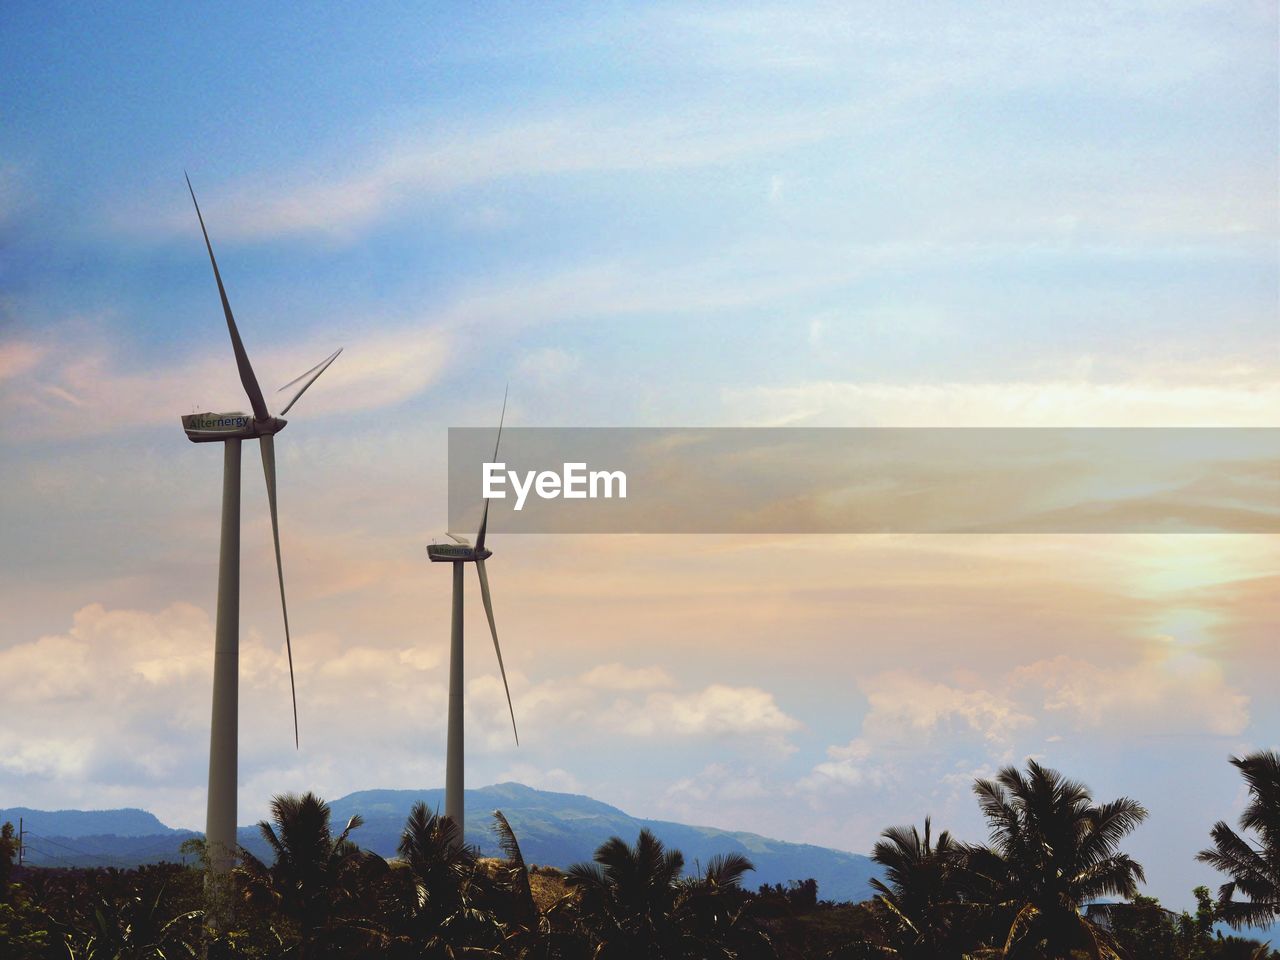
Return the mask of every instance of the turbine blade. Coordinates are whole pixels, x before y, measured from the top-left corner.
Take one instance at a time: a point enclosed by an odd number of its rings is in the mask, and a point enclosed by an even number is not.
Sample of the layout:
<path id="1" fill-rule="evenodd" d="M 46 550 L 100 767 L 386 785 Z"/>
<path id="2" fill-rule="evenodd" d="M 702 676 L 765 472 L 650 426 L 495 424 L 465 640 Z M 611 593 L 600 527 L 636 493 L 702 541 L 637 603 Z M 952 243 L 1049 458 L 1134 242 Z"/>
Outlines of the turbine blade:
<path id="1" fill-rule="evenodd" d="M 497 633 L 492 606 L 488 579 L 484 559 L 478 559 L 476 563 L 481 589 L 482 599 L 491 632 L 509 707 L 516 744 L 519 745 L 518 733 L 510 694 Z"/>
<path id="2" fill-rule="evenodd" d="M 487 521 L 490 501 L 486 498 L 483 510 L 481 524 L 478 532 L 476 546 L 477 550 L 482 549 L 484 545 L 487 528 Z M 509 384 L 504 390 L 504 398 L 493 458 L 492 462 L 496 462 L 501 436 L 502 428 L 505 417 L 505 407 L 507 403 Z"/>
<path id="3" fill-rule="evenodd" d="M 283 576 L 278 524 L 274 446 L 274 435 L 262 435 L 260 439 L 261 452 L 268 497 L 282 609 L 286 638 L 286 646 L 289 666 L 294 725 L 295 729 L 295 749 L 299 748 L 299 740 L 296 695 L 289 626 Z"/>
<path id="4" fill-rule="evenodd" d="M 466 546 L 470 546 L 470 541 L 467 537 L 447 532 L 446 535 L 456 543 Z"/>
<path id="5" fill-rule="evenodd" d="M 342 351 L 341 347 L 325 360 L 305 373 L 280 388 L 280 392 L 297 382 L 306 378 L 305 382 L 289 401 L 279 415 L 283 417 L 309 387 L 328 367 L 338 356 Z"/>
<path id="6" fill-rule="evenodd" d="M 270 418 L 262 393 L 240 337 L 220 274 L 198 203 L 189 179 L 184 173 L 199 220 L 217 284 L 242 384 L 246 392 L 256 418 L 266 420 Z"/>
<path id="7" fill-rule="evenodd" d="M 477 537 L 476 546 L 476 550 L 483 549 L 484 545 L 487 527 L 487 520 L 489 508 L 489 500 L 485 499 L 481 522 Z"/>

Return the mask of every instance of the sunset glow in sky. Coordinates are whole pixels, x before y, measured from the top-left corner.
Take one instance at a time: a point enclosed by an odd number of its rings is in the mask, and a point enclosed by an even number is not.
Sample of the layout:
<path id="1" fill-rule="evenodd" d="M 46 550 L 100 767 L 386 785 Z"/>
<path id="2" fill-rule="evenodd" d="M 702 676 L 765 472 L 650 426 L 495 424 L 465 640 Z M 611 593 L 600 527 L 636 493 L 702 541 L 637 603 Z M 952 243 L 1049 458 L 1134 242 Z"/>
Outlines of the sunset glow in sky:
<path id="1" fill-rule="evenodd" d="M 302 751 L 295 752 L 269 523 L 257 450 L 244 452 L 240 823 L 257 820 L 276 791 L 442 786 L 450 576 L 423 549 L 446 528 L 446 428 L 494 424 L 506 382 L 515 426 L 1280 426 L 1276 9 L 1273 3 L 973 4 L 586 5 L 549 10 L 509 4 L 264 13 L 249 5 L 178 11 L 162 3 L 108 11 L 9 3 L 0 14 L 4 123 L 0 125 L 0 677 L 0 806 L 149 808 L 172 826 L 204 827 L 221 450 L 185 440 L 180 414 L 247 409 L 182 171 L 196 187 L 247 349 L 268 394 L 342 345 L 345 353 L 295 407 L 277 444 L 282 540 L 297 672 Z M 985 837 L 970 783 L 1031 755 L 1090 785 L 1100 799 L 1129 794 L 1152 811 L 1126 848 L 1147 866 L 1149 892 L 1178 907 L 1215 874 L 1193 860 L 1214 820 L 1234 818 L 1244 795 L 1229 755 L 1280 744 L 1275 630 L 1280 618 L 1280 547 L 1274 535 L 506 536 L 492 529 L 489 574 L 522 743 L 515 747 L 477 593 L 468 577 L 468 784 L 508 780 L 591 795 L 634 813 L 867 852 L 883 827 L 932 819 L 969 841 Z"/>

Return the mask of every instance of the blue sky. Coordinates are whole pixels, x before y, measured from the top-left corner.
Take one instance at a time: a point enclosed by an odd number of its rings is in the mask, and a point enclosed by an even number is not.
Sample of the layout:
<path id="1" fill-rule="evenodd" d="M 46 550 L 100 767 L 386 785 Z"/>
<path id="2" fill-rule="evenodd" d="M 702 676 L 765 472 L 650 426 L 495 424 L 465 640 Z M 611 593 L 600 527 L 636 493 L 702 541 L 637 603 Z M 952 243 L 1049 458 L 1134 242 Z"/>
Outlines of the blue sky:
<path id="1" fill-rule="evenodd" d="M 256 456 L 246 454 L 242 822 L 279 789 L 437 786 L 442 768 L 445 583 L 421 549 L 443 530 L 446 427 L 492 424 L 504 382 L 512 383 L 511 422 L 523 425 L 1274 425 L 1277 406 L 1277 28 L 1274 4 L 1192 3 L 1107 5 L 831 4 L 361 7 L 361 13 L 305 8 L 6 5 L 0 17 L 4 122 L 0 129 L 0 455 L 4 462 L 0 669 L 23 676 L 22 719 L 0 744 L 0 792 L 33 807 L 139 804 L 182 826 L 202 821 L 218 480 L 216 451 L 186 443 L 176 418 L 187 411 L 244 407 L 182 173 L 193 177 L 249 352 L 265 385 L 284 383 L 341 344 L 347 351 L 295 410 L 280 442 L 282 535 L 296 630 L 304 752 L 288 744 L 281 642 Z M 1111 795 L 1134 794 L 1154 811 L 1134 843 L 1158 894 L 1179 905 L 1208 874 L 1190 858 L 1240 799 L 1227 754 L 1274 744 L 1273 646 L 1276 543 L 1264 537 L 509 538 L 491 572 L 516 704 L 530 735 L 518 754 L 504 738 L 496 674 L 481 644 L 470 656 L 472 783 L 508 778 L 591 793 L 631 810 L 866 851 L 882 827 L 924 817 L 980 837 L 969 780 L 1032 754 Z"/>

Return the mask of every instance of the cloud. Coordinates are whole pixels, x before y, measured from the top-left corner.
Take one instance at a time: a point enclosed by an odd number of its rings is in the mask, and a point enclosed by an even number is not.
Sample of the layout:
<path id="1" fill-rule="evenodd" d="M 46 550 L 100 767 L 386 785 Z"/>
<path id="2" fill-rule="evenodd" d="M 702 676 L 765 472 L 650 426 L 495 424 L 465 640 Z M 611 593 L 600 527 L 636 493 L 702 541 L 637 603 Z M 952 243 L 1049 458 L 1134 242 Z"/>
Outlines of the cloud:
<path id="1" fill-rule="evenodd" d="M 1129 665 L 1099 665 L 1062 656 L 1021 667 L 1010 676 L 1011 685 L 1025 696 L 1034 695 L 1040 702 L 1046 729 L 1065 723 L 1067 729 L 1083 732 L 1123 729 L 1130 735 L 1167 735 L 1205 732 L 1221 736 L 1240 736 L 1248 726 L 1250 698 L 1228 685 L 1220 665 L 1192 651 L 1179 651 L 1173 641 L 1166 641 L 1164 648 L 1153 648 L 1143 660 Z"/>
<path id="2" fill-rule="evenodd" d="M 30 802 L 64 807 L 78 803 L 100 807 L 105 796 L 153 810 L 172 823 L 197 824 L 206 771 L 212 664 L 213 624 L 204 610 L 182 602 L 154 611 L 87 605 L 75 613 L 70 629 L 0 649 L 0 675 L 22 679 L 5 698 L 11 708 L 0 736 L 0 782 L 8 793 L 21 789 Z M 246 809 L 260 808 L 270 793 L 307 779 L 302 769 L 344 759 L 350 768 L 338 785 L 367 786 L 349 772 L 352 764 L 385 783 L 404 758 L 421 752 L 420 735 L 442 716 L 445 692 L 437 649 L 375 648 L 321 634 L 294 636 L 303 754 L 294 754 L 287 664 L 282 635 L 266 640 L 250 628 L 242 634 L 240 649 L 240 793 Z M 256 783 L 271 782 L 261 795 L 251 796 Z"/>
<path id="3" fill-rule="evenodd" d="M 574 775 L 559 767 L 547 768 L 528 763 L 517 763 L 498 774 L 496 778 L 497 782 L 514 781 L 537 789 L 569 793 L 583 793 L 582 784 Z"/>
<path id="4" fill-rule="evenodd" d="M 753 764 L 742 767 L 720 762 L 705 765 L 695 776 L 680 779 L 669 785 L 662 794 L 659 805 L 664 814 L 684 823 L 711 823 L 722 829 L 731 829 L 733 824 L 751 820 L 750 809 L 779 797 L 771 777 L 757 770 Z"/>
<path id="5" fill-rule="evenodd" d="M 175 426 L 179 415 L 198 409 L 226 412 L 250 408 L 237 377 L 228 341 L 218 341 L 215 349 L 180 359 L 156 372 L 129 368 L 118 347 L 105 341 L 105 329 L 96 324 L 78 324 L 76 329 L 64 328 L 39 345 L 24 341 L 0 342 L 0 403 L 17 415 L 5 417 L 2 429 L 9 439 L 22 440 L 37 437 L 74 438 L 160 424 Z M 422 392 L 438 378 L 450 353 L 450 338 L 439 328 L 424 322 L 387 327 L 347 349 L 299 403 L 296 415 L 317 416 L 393 406 Z M 333 348 L 325 334 L 312 334 L 313 346 L 297 343 L 256 349 L 251 357 L 260 383 L 284 382 Z M 279 409 L 284 402 L 268 391 L 268 406 Z"/>
<path id="6" fill-rule="evenodd" d="M 670 735 L 691 736 L 738 734 L 783 734 L 799 730 L 801 723 L 778 708 L 772 694 L 755 687 L 732 687 L 720 684 L 713 684 L 694 694 L 655 693 L 648 696 L 642 705 L 616 703 L 605 721 L 625 732 L 640 736 Z"/>
<path id="7" fill-rule="evenodd" d="M 880 787 L 900 774 L 907 756 L 917 765 L 931 756 L 948 756 L 964 762 L 1005 763 L 1080 735 L 1093 736 L 1123 731 L 1126 736 L 1240 736 L 1248 727 L 1250 698 L 1227 683 L 1219 664 L 1164 637 L 1142 643 L 1139 658 L 1127 664 L 1117 658 L 1102 665 L 1064 654 L 1019 665 L 988 682 L 945 682 L 895 670 L 874 675 L 861 684 L 869 705 L 858 735 L 846 744 L 828 747 L 828 758 L 799 783 L 804 790 Z"/>
<path id="8" fill-rule="evenodd" d="M 580 362 L 577 356 L 563 349 L 552 347 L 538 349 L 527 354 L 520 360 L 517 368 L 523 380 L 530 380 L 542 386 L 559 384 L 570 374 L 579 368 Z"/>
<path id="9" fill-rule="evenodd" d="M 1033 710 L 1000 691 L 993 692 L 980 686 L 962 687 L 899 671 L 889 671 L 873 676 L 861 684 L 869 705 L 858 735 L 847 743 L 827 747 L 827 760 L 817 764 L 796 785 L 806 795 L 883 789 L 904 778 L 908 766 L 918 767 L 945 753 L 959 757 L 972 753 L 1008 760 L 1012 757 L 1014 744 L 1037 725 Z"/>
<path id="10" fill-rule="evenodd" d="M 760 426 L 975 427 L 1058 427 L 1275 426 L 1280 402 L 1280 384 L 1264 369 L 1244 369 L 1222 382 L 1180 382 L 1137 376 L 1128 382 L 1108 383 L 1057 379 L 975 383 L 809 382 L 780 387 L 727 388 L 722 394 L 725 405 L 738 412 L 744 424 Z"/>
<path id="11" fill-rule="evenodd" d="M 43 348 L 32 343 L 20 341 L 0 342 L 0 382 L 22 375 L 35 367 L 41 360 L 45 352 Z"/>
<path id="12" fill-rule="evenodd" d="M 507 669 L 522 742 L 550 742 L 569 733 L 580 742 L 598 742 L 603 738 L 621 735 L 639 739 L 674 738 L 691 741 L 731 737 L 757 741 L 775 751 L 790 751 L 785 735 L 800 729 L 801 723 L 781 710 L 772 694 L 756 687 L 714 684 L 689 692 L 666 690 L 675 683 L 661 668 L 630 668 L 610 663 L 571 677 L 533 683 L 520 672 Z M 468 686 L 468 715 L 484 732 L 486 744 L 493 749 L 510 749 L 513 744 L 501 680 L 493 674 L 474 679 Z"/>
<path id="13" fill-rule="evenodd" d="M 631 668 L 618 663 L 600 665 L 581 675 L 581 682 L 588 686 L 609 690 L 625 690 L 630 691 L 669 687 L 674 686 L 675 682 L 666 671 L 658 667 L 640 668 Z"/>
<path id="14" fill-rule="evenodd" d="M 141 611 L 109 610 L 97 603 L 78 610 L 68 633 L 44 636 L 0 651 L 0 675 L 21 679 L 5 697 L 11 707 L 0 741 L 0 770 L 29 778 L 88 782 L 114 779 L 113 771 L 127 769 L 132 777 L 155 782 L 178 767 L 177 747 L 207 722 L 207 706 L 198 709 L 197 679 L 208 676 L 211 630 L 203 610 L 177 603 L 156 615 Z"/>
<path id="15" fill-rule="evenodd" d="M 101 805 L 103 797 L 153 810 L 170 823 L 197 826 L 205 783 L 214 625 L 206 610 L 180 602 L 157 610 L 112 609 L 95 602 L 79 609 L 69 628 L 0 649 L 0 675 L 21 678 L 6 701 L 12 708 L 0 736 L 0 788 L 36 806 Z M 281 631 L 259 634 L 249 617 L 243 625 L 240 647 L 240 800 L 243 820 L 258 814 L 272 792 L 312 788 L 331 796 L 373 785 L 419 787 L 439 782 L 444 744 L 447 662 L 443 645 L 400 642 L 395 631 L 384 637 L 323 630 L 293 636 L 302 752 L 293 751 L 288 665 Z M 525 745 L 517 763 L 511 763 L 513 744 L 502 685 L 495 668 L 470 680 L 464 707 L 468 736 L 485 745 L 479 762 L 500 779 L 517 779 L 554 789 L 580 790 L 575 774 L 564 767 L 565 750 L 615 749 L 619 737 L 658 743 L 736 740 L 778 755 L 799 723 L 783 711 L 771 694 L 756 687 L 716 684 L 680 691 L 663 668 L 605 663 L 568 677 L 535 682 L 515 668 L 508 671 Z"/>
<path id="16" fill-rule="evenodd" d="M 411 199 L 439 197 L 482 184 L 510 179 L 586 173 L 696 168 L 728 163 L 749 156 L 829 137 L 833 120 L 829 111 L 795 110 L 773 114 L 768 123 L 708 104 L 656 113 L 633 112 L 621 118 L 616 107 L 560 109 L 534 116 L 492 119 L 439 132 L 428 139 L 409 133 L 353 157 L 351 152 L 322 169 L 283 182 L 258 179 L 224 188 L 213 187 L 203 192 L 221 209 L 219 232 L 230 240 L 320 233 L 348 237 Z M 190 213 L 175 206 L 160 222 L 138 209 L 121 209 L 116 218 L 121 229 L 188 229 Z"/>
<path id="17" fill-rule="evenodd" d="M 828 760 L 815 765 L 810 774 L 798 782 L 799 789 L 805 791 L 821 790 L 832 785 L 844 787 L 881 787 L 892 778 L 890 767 L 881 759 L 873 759 L 873 747 L 867 739 L 859 737 L 844 745 L 833 745 L 827 748 Z"/>
<path id="18" fill-rule="evenodd" d="M 1015 734 L 1033 723 L 1033 718 L 1006 696 L 981 689 L 963 689 L 902 672 L 891 672 L 878 676 L 862 685 L 871 707 L 863 723 L 864 735 L 877 743 L 908 744 L 937 736 L 973 734 L 992 744 L 1007 744 Z M 854 756 L 865 760 L 865 755 L 860 748 Z"/>

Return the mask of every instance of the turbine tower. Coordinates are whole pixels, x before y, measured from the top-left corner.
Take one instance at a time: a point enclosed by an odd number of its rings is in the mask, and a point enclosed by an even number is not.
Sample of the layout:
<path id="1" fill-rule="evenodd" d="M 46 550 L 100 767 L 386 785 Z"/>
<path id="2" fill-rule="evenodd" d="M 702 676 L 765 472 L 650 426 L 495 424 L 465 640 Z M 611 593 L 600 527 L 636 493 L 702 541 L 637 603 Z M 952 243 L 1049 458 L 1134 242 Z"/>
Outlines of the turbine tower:
<path id="1" fill-rule="evenodd" d="M 241 440 L 255 438 L 259 440 L 270 514 L 289 665 L 296 749 L 299 744 L 293 665 L 278 530 L 274 436 L 287 425 L 282 417 L 337 357 L 341 349 L 282 388 L 303 383 L 276 418 L 271 416 L 242 342 L 232 312 L 194 191 L 187 178 L 219 293 L 240 378 L 253 413 L 198 413 L 181 417 L 184 429 L 191 442 L 222 442 L 224 446 L 223 482 L 210 749 L 206 844 L 209 866 L 215 875 L 227 875 L 234 860 L 236 837 L 240 551 Z"/>
<path id="2" fill-rule="evenodd" d="M 431 562 L 448 562 L 452 564 L 452 608 L 446 760 L 445 813 L 457 827 L 457 843 L 462 844 L 464 832 L 464 779 L 463 676 L 464 672 L 463 567 L 464 563 L 475 563 L 483 602 L 508 702 L 516 745 L 520 742 L 495 623 L 485 562 L 493 553 L 485 547 L 489 502 L 486 498 L 474 547 L 465 537 L 447 534 L 457 545 L 433 544 L 426 547 Z M 494 455 L 496 462 L 507 398 L 505 392 Z"/>

